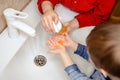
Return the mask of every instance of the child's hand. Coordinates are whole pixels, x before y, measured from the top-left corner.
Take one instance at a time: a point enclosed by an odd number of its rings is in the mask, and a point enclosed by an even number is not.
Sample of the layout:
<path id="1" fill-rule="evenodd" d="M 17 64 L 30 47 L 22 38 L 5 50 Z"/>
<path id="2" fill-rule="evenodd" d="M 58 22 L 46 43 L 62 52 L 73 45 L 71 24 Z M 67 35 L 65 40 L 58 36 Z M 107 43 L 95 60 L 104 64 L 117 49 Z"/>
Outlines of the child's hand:
<path id="1" fill-rule="evenodd" d="M 66 50 L 64 46 L 57 41 L 59 40 L 55 37 L 51 38 L 48 38 L 47 44 L 50 50 L 47 52 L 52 53 L 58 53 L 59 54 L 66 53 Z"/>
<path id="2" fill-rule="evenodd" d="M 67 47 L 71 47 L 75 42 L 71 39 L 67 33 L 66 33 L 62 35 L 58 35 L 51 37 L 53 38 L 49 38 L 51 39 L 55 42 Z M 55 48 L 59 46 L 56 46 L 58 45 L 54 46 Z"/>
<path id="3" fill-rule="evenodd" d="M 52 42 L 53 40 L 55 44 L 55 42 L 60 44 L 66 47 L 73 49 L 75 51 L 77 49 L 78 43 L 72 40 L 66 32 L 64 35 L 57 35 L 51 38 L 52 40 Z M 57 45 L 53 45 L 55 46 L 51 46 L 55 48 L 60 47 Z"/>
<path id="4" fill-rule="evenodd" d="M 58 53 L 60 56 L 63 62 L 65 67 L 67 67 L 73 64 L 74 64 L 74 63 L 69 55 L 66 50 L 64 46 L 57 42 L 59 41 L 55 40 L 58 38 L 54 37 L 53 38 L 49 38 L 48 41 L 47 46 L 48 44 L 49 49 L 50 47 L 49 53 Z M 57 46 L 59 47 L 54 47 Z M 54 38 L 56 39 L 53 39 Z"/>
<path id="5" fill-rule="evenodd" d="M 77 49 L 78 43 L 71 39 L 69 35 L 66 33 L 62 36 L 64 36 L 64 46 L 65 46 L 74 50 L 75 51 Z"/>

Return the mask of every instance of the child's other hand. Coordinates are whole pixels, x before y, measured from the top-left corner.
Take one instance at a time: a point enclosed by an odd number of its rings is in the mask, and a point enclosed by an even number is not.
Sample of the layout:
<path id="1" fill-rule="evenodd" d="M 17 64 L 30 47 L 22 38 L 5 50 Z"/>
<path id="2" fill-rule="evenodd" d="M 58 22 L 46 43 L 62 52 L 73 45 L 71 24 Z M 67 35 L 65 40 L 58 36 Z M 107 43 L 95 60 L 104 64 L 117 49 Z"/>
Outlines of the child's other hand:
<path id="1" fill-rule="evenodd" d="M 63 36 L 64 36 L 64 45 L 67 47 L 71 47 L 72 46 L 74 42 L 66 32 Z"/>
<path id="2" fill-rule="evenodd" d="M 66 33 L 64 35 L 64 46 L 65 46 L 74 50 L 76 50 L 78 45 L 78 43 L 71 39 L 69 35 Z"/>

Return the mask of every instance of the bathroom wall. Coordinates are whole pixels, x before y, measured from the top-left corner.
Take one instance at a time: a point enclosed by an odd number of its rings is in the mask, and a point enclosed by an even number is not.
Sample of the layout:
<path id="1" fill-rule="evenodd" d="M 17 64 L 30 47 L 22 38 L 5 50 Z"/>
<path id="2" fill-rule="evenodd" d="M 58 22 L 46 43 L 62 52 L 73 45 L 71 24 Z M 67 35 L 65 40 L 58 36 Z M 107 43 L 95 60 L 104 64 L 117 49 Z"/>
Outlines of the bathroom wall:
<path id="1" fill-rule="evenodd" d="M 32 0 L 0 0 L 0 34 L 7 26 L 4 16 L 3 17 L 3 13 L 4 9 L 9 8 L 13 8 L 17 10 L 22 10 L 27 6 L 25 5 L 29 5 L 27 4 Z"/>

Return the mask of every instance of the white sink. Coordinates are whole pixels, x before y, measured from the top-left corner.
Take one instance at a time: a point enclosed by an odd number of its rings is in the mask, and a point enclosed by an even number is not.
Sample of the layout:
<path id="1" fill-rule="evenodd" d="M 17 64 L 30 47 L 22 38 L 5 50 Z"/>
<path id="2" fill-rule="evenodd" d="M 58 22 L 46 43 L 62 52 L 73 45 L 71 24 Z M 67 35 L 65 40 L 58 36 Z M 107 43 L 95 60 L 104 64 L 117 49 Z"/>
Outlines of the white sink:
<path id="1" fill-rule="evenodd" d="M 32 41 L 34 40 L 31 38 L 28 39 L 22 47 L 16 54 L 9 63 L 0 76 L 0 80 L 70 80 L 64 70 L 64 67 L 59 56 L 55 54 L 48 54 L 47 51 L 47 47 L 45 45 L 46 40 L 45 40 L 47 36 L 49 36 L 48 34 L 43 31 L 40 25 L 40 23 L 37 28 L 39 35 L 40 36 L 41 36 L 40 42 L 39 44 L 43 45 L 39 48 L 41 48 L 41 52 L 39 53 L 35 53 L 34 50 L 35 50 L 32 45 L 33 45 Z M 92 74 L 93 70 L 93 67 L 88 64 L 81 58 L 79 56 L 73 55 L 73 53 L 71 50 L 70 53 L 75 61 L 80 67 L 81 71 L 86 72 L 88 76 Z M 93 27 L 89 28 L 90 27 L 84 29 L 80 29 L 75 31 L 71 34 L 72 38 L 77 38 L 77 40 L 79 40 L 81 39 L 80 43 L 81 42 L 84 43 L 84 40 L 89 32 L 92 28 Z M 34 60 L 35 56 L 39 54 L 45 56 L 47 58 L 47 62 L 46 65 L 45 65 L 41 67 L 35 65 Z M 81 35 L 79 38 L 78 35 Z M 83 33 L 83 37 L 82 35 Z M 43 34 L 40 34 L 41 33 Z M 83 39 L 83 42 L 82 41 Z M 88 67 L 89 66 L 91 67 Z"/>
<path id="2" fill-rule="evenodd" d="M 6 68 L 4 69 L 0 75 L 0 80 L 70 80 L 66 73 L 65 73 L 63 64 L 59 56 L 55 54 L 48 54 L 47 51 L 47 47 L 45 45 L 46 41 L 46 37 L 51 36 L 44 32 L 39 23 L 36 29 L 38 34 L 39 32 L 40 39 L 38 43 L 38 44 L 42 45 L 40 47 L 41 51 L 38 53 L 34 53 L 36 52 L 36 48 L 33 47 L 35 40 L 34 42 L 34 38 L 28 38 L 27 40 L 21 48 L 12 59 L 8 64 Z M 92 73 L 94 69 L 93 67 L 80 57 L 76 55 L 73 54 L 73 51 L 69 51 L 73 59 L 78 65 L 79 66 L 81 71 L 82 71 L 87 74 L 86 75 L 90 76 Z M 75 40 L 83 44 L 85 44 L 85 41 L 86 37 L 89 33 L 93 27 L 85 27 L 87 28 L 82 28 L 74 31 L 71 33 L 71 37 Z M 57 10 L 57 7 L 56 9 L 62 21 L 65 22 L 70 20 L 78 13 L 76 13 L 71 12 L 70 14 L 69 10 L 67 10 L 65 11 L 61 5 L 59 9 L 59 6 Z M 34 60 L 34 59 L 36 55 L 42 55 L 46 57 L 47 59 L 47 64 L 41 67 L 35 65 Z M 65 14 L 65 15 L 62 13 L 63 11 Z M 30 7 L 29 11 L 31 9 Z M 32 21 L 32 20 L 33 19 L 29 20 Z M 67 13 L 67 17 L 66 15 Z M 79 34 L 79 38 L 78 36 Z M 69 16 L 68 14 L 69 13 Z M 62 14 L 64 15 L 61 15 Z"/>

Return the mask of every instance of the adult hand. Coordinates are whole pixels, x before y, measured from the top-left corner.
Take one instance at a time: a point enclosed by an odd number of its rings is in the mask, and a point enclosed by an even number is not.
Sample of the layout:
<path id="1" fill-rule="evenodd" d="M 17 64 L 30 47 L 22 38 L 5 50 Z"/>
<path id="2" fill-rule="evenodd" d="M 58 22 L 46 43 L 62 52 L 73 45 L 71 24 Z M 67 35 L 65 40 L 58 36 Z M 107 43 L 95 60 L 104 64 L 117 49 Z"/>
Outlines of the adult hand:
<path id="1" fill-rule="evenodd" d="M 79 28 L 79 23 L 77 19 L 74 19 L 70 21 L 63 24 L 64 26 L 68 27 L 67 30 L 67 32 L 69 32 L 75 29 Z"/>
<path id="2" fill-rule="evenodd" d="M 58 19 L 58 17 L 57 13 L 53 10 L 49 10 L 47 11 L 42 15 L 41 22 L 43 26 L 47 33 L 48 32 L 53 32 L 51 33 L 55 32 L 53 25 L 53 21 L 55 23 L 57 23 Z"/>

